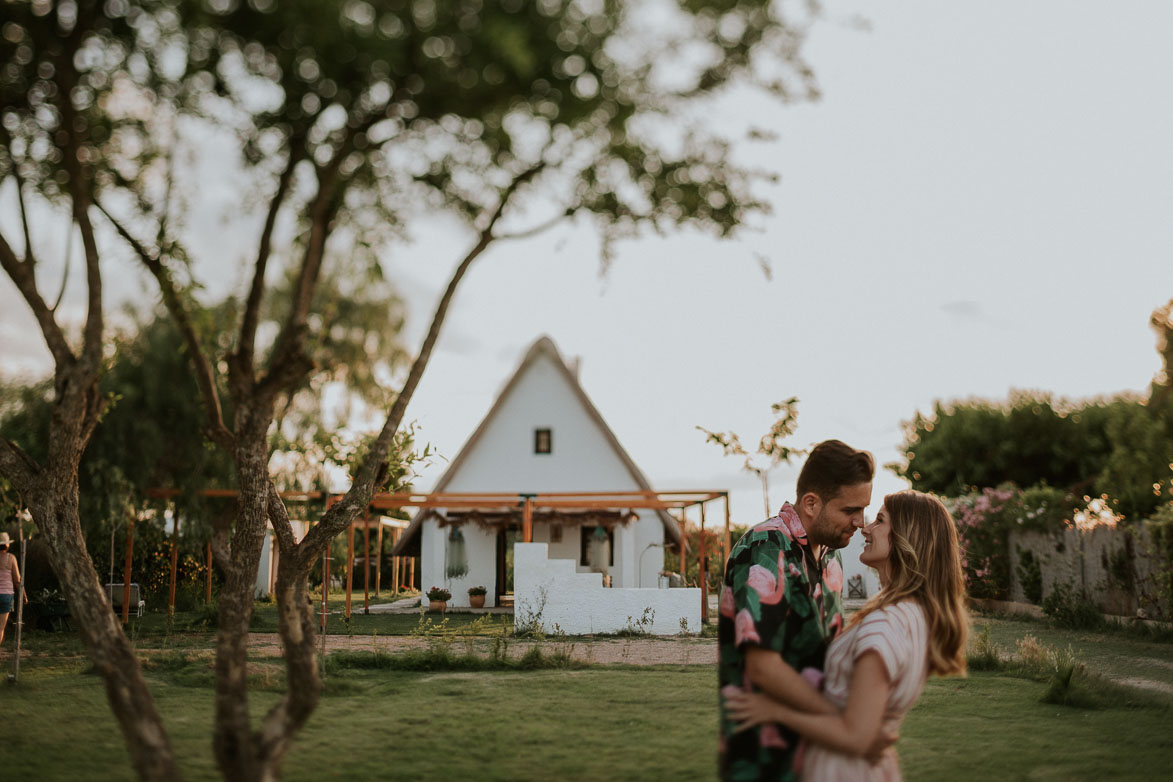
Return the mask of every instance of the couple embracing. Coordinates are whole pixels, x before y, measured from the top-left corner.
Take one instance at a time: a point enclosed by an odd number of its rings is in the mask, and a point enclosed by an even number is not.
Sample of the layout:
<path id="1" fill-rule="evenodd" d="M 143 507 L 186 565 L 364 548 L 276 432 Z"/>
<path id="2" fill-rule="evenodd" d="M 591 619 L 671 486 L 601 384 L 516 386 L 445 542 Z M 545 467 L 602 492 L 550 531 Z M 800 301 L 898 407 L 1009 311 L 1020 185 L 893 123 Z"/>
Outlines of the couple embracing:
<path id="1" fill-rule="evenodd" d="M 722 778 L 731 782 L 802 780 L 809 782 L 901 779 L 894 744 L 903 717 L 920 695 L 928 676 L 964 673 L 968 623 L 957 533 L 949 513 L 936 497 L 908 490 L 886 496 L 872 523 L 864 526 L 864 511 L 871 501 L 874 464 L 871 455 L 833 439 L 815 446 L 799 474 L 795 504 L 785 503 L 778 515 L 751 528 L 732 549 L 726 568 L 719 612 L 719 672 L 722 698 L 720 756 Z M 881 590 L 845 622 L 842 611 L 843 571 L 839 552 L 860 527 L 866 544 L 859 560 L 879 572 Z"/>

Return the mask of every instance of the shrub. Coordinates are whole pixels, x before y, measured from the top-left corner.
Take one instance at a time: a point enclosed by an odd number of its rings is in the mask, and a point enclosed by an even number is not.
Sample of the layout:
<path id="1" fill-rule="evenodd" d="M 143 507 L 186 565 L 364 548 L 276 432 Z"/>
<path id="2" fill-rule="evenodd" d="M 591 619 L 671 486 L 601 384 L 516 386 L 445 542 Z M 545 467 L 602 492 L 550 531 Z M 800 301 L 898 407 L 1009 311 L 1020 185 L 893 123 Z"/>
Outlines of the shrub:
<path id="1" fill-rule="evenodd" d="M 473 596 L 483 596 L 487 594 L 487 588 L 483 586 L 473 586 L 467 590 L 470 597 Z"/>
<path id="2" fill-rule="evenodd" d="M 451 599 L 451 592 L 446 589 L 433 586 L 433 587 L 428 590 L 426 594 L 429 600 L 442 601 L 447 601 Z"/>
<path id="3" fill-rule="evenodd" d="M 1058 626 L 1070 629 L 1089 630 L 1102 628 L 1105 624 L 1105 619 L 1097 607 L 1083 590 L 1076 591 L 1069 582 L 1056 582 L 1042 603 L 1043 612 Z"/>
<path id="4" fill-rule="evenodd" d="M 1024 491 L 1010 483 L 945 500 L 947 506 L 954 517 L 965 562 L 965 572 L 969 594 L 976 598 L 1008 599 L 1010 595 L 1011 577 L 1009 557 L 1009 537 L 1012 530 L 1054 532 L 1071 526 L 1081 504 L 1071 493 L 1043 485 L 1033 487 Z M 1041 571 L 1037 577 L 1037 597 L 1031 599 L 1036 603 L 1041 597 Z M 1036 590 L 1032 582 L 1028 596 Z M 1034 578 L 1033 568 L 1026 576 Z M 1037 562 L 1027 567 L 1037 568 Z"/>
<path id="5" fill-rule="evenodd" d="M 1157 600 L 1163 602 L 1167 607 L 1173 608 L 1173 502 L 1160 507 L 1153 517 L 1145 522 L 1150 540 L 1148 553 L 1155 559 L 1156 566 L 1151 576 L 1157 595 Z"/>
<path id="6" fill-rule="evenodd" d="M 1033 552 L 1018 546 L 1019 563 L 1016 571 L 1025 596 L 1033 604 L 1039 604 L 1042 599 L 1042 579 L 1040 562 Z"/>
<path id="7" fill-rule="evenodd" d="M 967 665 L 970 670 L 979 671 L 994 671 L 1001 670 L 1004 665 L 1002 650 L 990 639 L 990 626 L 986 623 L 979 632 L 971 637 L 969 648 L 967 652 Z"/>

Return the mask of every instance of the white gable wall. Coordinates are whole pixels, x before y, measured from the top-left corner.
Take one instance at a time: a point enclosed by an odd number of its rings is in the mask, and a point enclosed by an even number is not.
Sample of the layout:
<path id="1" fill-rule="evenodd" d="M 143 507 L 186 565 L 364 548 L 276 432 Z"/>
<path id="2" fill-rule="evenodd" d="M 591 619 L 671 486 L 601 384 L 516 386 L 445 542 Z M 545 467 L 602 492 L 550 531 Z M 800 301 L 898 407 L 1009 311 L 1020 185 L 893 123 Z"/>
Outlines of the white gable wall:
<path id="1" fill-rule="evenodd" d="M 637 491 L 641 488 L 607 437 L 587 409 L 553 356 L 543 352 L 537 354 L 508 391 L 474 443 L 470 444 L 443 487 L 444 492 L 496 492 Z M 445 546 L 448 530 L 429 520 L 421 528 L 421 582 L 425 592 L 429 586 L 445 586 L 453 592 L 453 605 L 467 605 L 467 586 L 480 584 L 489 588 L 489 606 L 496 583 L 496 532 L 469 523 L 463 526 L 470 567 L 468 576 L 448 584 L 445 579 Z M 655 586 L 658 572 L 662 569 L 664 533 L 662 522 L 654 511 L 644 510 L 628 530 L 615 528 L 615 563 L 611 571 L 614 587 Z M 550 557 L 580 560 L 580 529 L 573 525 L 563 525 L 563 542 L 550 545 Z M 540 427 L 552 430 L 552 454 L 534 454 L 534 431 Z M 549 534 L 545 524 L 534 524 L 534 542 L 548 542 Z"/>

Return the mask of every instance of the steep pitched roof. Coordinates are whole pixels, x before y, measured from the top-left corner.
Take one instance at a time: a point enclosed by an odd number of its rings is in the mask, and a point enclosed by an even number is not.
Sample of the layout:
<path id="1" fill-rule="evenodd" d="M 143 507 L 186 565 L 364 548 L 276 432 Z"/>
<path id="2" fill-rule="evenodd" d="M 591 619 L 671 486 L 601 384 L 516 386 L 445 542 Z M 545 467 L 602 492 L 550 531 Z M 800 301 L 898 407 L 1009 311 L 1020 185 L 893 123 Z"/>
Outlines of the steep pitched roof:
<path id="1" fill-rule="evenodd" d="M 441 493 L 458 473 L 501 409 L 505 401 L 527 371 L 542 356 L 548 357 L 564 378 L 587 414 L 598 427 L 619 460 L 625 467 L 640 490 L 650 491 L 651 487 L 646 478 L 625 450 L 583 389 L 576 376 L 566 365 L 552 340 L 544 334 L 534 342 L 484 418 L 453 460 L 432 491 Z M 409 547 L 413 548 L 426 513 L 417 513 L 405 533 L 395 545 L 392 555 L 400 555 Z M 674 543 L 679 543 L 681 538 L 678 523 L 663 510 L 657 510 L 668 538 Z"/>

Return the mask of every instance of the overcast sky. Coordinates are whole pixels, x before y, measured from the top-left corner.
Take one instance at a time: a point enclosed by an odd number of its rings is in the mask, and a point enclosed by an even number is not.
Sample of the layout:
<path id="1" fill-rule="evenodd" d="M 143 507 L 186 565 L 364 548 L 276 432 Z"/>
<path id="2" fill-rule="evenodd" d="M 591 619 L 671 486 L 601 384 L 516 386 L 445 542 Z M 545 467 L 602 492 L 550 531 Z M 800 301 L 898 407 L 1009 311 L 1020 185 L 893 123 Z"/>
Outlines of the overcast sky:
<path id="1" fill-rule="evenodd" d="M 1010 389 L 1040 389 L 1075 397 L 1144 389 L 1160 367 L 1148 314 L 1173 295 L 1173 46 L 1173 4 L 1158 2 L 831 2 L 807 49 L 825 97 L 816 104 L 781 107 L 748 95 L 726 106 L 729 118 L 776 130 L 777 142 L 746 144 L 739 155 L 781 173 L 782 181 L 767 192 L 775 211 L 737 241 L 721 242 L 693 235 L 625 242 L 608 274 L 600 276 L 598 241 L 587 225 L 568 225 L 522 243 L 499 246 L 478 260 L 458 295 L 431 366 L 409 409 L 424 438 L 451 459 L 478 423 L 532 341 L 547 333 L 567 358 L 582 357 L 581 383 L 656 489 L 731 488 L 735 521 L 752 524 L 763 516 L 759 487 L 693 428 L 732 429 L 754 443 L 771 421 L 769 405 L 792 395 L 800 398 L 798 445 L 834 436 L 874 452 L 881 464 L 898 458 L 902 422 L 940 399 L 1005 396 Z M 409 344 L 417 344 L 444 283 L 469 237 L 442 225 L 416 229 L 416 243 L 389 251 L 385 264 L 410 306 Z M 0 280 L 0 359 L 8 371 L 48 366 L 45 351 L 9 280 Z M 796 470 L 777 472 L 772 504 L 789 498 Z M 875 498 L 904 485 L 881 470 Z M 446 465 L 439 461 L 417 485 L 429 489 Z M 774 273 L 768 280 L 755 257 L 768 256 Z M 219 273 L 217 279 L 239 283 L 244 274 Z"/>

